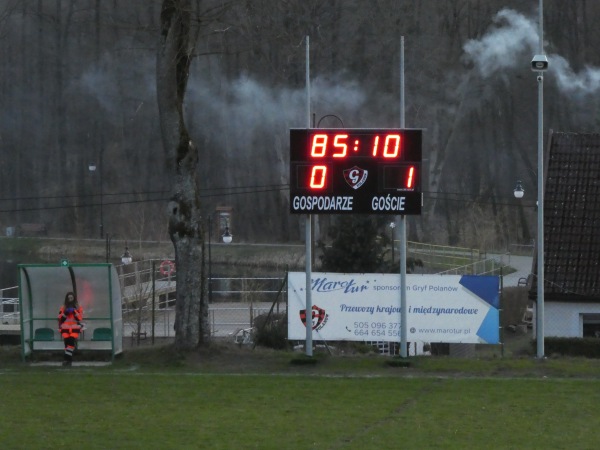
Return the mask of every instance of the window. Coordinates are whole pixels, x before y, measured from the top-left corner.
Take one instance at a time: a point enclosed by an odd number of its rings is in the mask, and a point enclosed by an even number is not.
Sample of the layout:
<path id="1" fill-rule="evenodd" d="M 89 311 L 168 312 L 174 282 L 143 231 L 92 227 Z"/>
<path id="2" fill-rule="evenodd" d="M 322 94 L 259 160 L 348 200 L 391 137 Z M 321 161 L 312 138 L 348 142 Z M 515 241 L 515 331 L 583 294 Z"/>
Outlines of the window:
<path id="1" fill-rule="evenodd" d="M 583 337 L 595 337 L 600 339 L 600 314 L 582 314 L 583 333 Z"/>

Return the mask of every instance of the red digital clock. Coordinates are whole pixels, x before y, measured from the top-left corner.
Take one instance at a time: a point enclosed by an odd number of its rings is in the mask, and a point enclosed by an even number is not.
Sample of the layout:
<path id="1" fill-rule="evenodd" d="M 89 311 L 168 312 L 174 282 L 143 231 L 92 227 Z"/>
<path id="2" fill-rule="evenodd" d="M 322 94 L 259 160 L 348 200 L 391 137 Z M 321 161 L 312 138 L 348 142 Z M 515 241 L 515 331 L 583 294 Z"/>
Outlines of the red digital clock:
<path id="1" fill-rule="evenodd" d="M 309 213 L 328 214 L 346 213 L 421 214 L 421 162 L 422 130 L 414 129 L 291 129 L 290 134 L 290 200 L 292 213 Z"/>

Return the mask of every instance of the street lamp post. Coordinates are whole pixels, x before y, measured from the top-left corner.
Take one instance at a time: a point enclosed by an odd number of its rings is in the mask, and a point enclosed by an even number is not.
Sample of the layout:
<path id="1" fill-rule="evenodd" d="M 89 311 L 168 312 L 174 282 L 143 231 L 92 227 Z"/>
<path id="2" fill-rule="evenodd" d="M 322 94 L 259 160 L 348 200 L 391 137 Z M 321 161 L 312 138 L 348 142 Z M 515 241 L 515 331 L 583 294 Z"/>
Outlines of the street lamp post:
<path id="1" fill-rule="evenodd" d="M 212 224 L 211 217 L 210 213 L 208 216 L 208 255 L 209 259 L 208 270 L 208 289 L 209 303 L 212 303 L 212 277 L 211 254 L 211 246 Z"/>
<path id="2" fill-rule="evenodd" d="M 109 233 L 106 233 L 105 246 L 105 255 L 106 263 L 108 263 L 110 259 L 111 255 L 111 243 L 112 239 L 114 236 Z"/>
<path id="3" fill-rule="evenodd" d="M 103 239 L 104 235 L 103 230 L 104 226 L 103 225 L 103 148 L 101 148 L 100 153 L 99 169 L 100 187 L 100 227 L 99 225 L 100 231 L 100 239 Z M 96 171 L 97 167 L 95 163 L 91 162 L 88 166 L 88 170 L 93 173 Z"/>
<path id="4" fill-rule="evenodd" d="M 537 358 L 544 358 L 544 219 L 543 215 L 544 211 L 543 196 L 544 189 L 543 170 L 543 74 L 548 68 L 548 60 L 544 53 L 543 36 L 543 0 L 539 0 L 539 53 L 533 57 L 532 64 L 532 71 L 537 72 L 538 92 L 538 128 L 537 139 L 538 143 L 537 152 L 537 185 L 538 189 L 537 198 L 538 205 L 537 218 L 537 288 L 536 311 L 536 326 Z"/>
<path id="5" fill-rule="evenodd" d="M 208 214 L 208 267 L 209 265 L 208 274 L 208 289 L 209 303 L 212 303 L 212 257 L 211 253 L 212 231 L 212 216 Z M 232 242 L 233 236 L 229 230 L 228 220 L 226 223 L 224 234 L 222 235 L 222 239 L 223 243 L 228 244 Z"/>
<path id="6" fill-rule="evenodd" d="M 544 197 L 543 144 L 543 73 L 548 70 L 548 61 L 547 57 L 544 53 L 543 36 L 543 0 L 539 0 L 539 53 L 534 56 L 531 62 L 531 69 L 537 73 L 538 91 L 538 116 L 537 139 L 537 241 L 536 245 L 537 275 L 536 320 L 536 335 L 537 357 L 544 358 L 544 325 L 544 264 L 544 208 L 543 197 Z M 516 198 L 522 198 L 524 195 L 524 190 L 519 180 L 514 190 L 514 194 Z"/>

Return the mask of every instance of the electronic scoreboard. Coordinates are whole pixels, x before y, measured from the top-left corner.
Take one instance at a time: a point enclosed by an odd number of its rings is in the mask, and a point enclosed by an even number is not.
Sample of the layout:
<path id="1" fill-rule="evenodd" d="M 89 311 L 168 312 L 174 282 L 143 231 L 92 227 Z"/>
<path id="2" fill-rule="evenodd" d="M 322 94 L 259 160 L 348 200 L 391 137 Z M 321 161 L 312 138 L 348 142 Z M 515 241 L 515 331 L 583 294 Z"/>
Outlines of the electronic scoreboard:
<path id="1" fill-rule="evenodd" d="M 422 139 L 422 130 L 418 129 L 290 129 L 290 213 L 313 214 L 334 214 L 357 213 L 407 215 L 417 215 L 421 213 L 422 199 L 421 185 Z"/>

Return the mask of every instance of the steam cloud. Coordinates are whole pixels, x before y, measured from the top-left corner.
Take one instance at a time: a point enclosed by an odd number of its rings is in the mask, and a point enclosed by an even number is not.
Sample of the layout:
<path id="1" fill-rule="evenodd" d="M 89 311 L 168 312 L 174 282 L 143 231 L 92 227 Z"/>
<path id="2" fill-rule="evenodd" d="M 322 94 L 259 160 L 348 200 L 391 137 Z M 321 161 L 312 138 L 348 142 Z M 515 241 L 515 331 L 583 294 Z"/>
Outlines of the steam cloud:
<path id="1" fill-rule="evenodd" d="M 482 76 L 488 77 L 498 70 L 513 69 L 524 62 L 520 57 L 527 49 L 533 56 L 533 50 L 538 40 L 537 26 L 527 18 L 513 10 L 503 8 L 494 18 L 495 27 L 479 40 L 469 40 L 463 47 L 468 59 L 472 60 Z"/>
<path id="2" fill-rule="evenodd" d="M 214 95 L 215 89 L 209 81 L 191 84 L 188 89 L 191 102 L 203 105 L 208 117 L 218 117 L 221 123 L 245 124 L 250 129 L 264 128 L 272 129 L 282 125 L 286 130 L 289 126 L 306 127 L 306 89 L 273 88 L 248 77 L 241 77 L 221 86 L 219 95 Z M 325 114 L 332 112 L 344 114 L 361 109 L 365 105 L 366 95 L 356 81 L 318 77 L 311 81 L 311 109 Z"/>
<path id="3" fill-rule="evenodd" d="M 502 9 L 494 18 L 494 27 L 479 40 L 468 40 L 463 47 L 467 61 L 472 61 L 475 67 L 484 78 L 491 76 L 495 71 L 513 69 L 528 63 L 527 52 L 530 57 L 539 52 L 538 23 L 511 9 Z M 579 73 L 575 73 L 566 59 L 558 54 L 548 54 L 549 63 L 548 76 L 554 77 L 558 87 L 563 93 L 576 94 L 587 94 L 592 93 L 600 89 L 600 69 L 592 67 L 587 67 Z"/>

